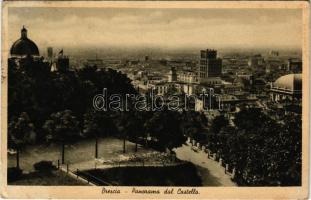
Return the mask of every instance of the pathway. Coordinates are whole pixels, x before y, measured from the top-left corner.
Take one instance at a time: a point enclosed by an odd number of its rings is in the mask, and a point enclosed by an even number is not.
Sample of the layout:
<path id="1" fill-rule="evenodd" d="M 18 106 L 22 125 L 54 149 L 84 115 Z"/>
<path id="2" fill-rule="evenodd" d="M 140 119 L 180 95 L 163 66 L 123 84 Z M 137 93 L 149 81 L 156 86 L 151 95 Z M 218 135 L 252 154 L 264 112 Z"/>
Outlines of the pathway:
<path id="1" fill-rule="evenodd" d="M 178 148 L 174 150 L 178 159 L 183 160 L 191 162 L 196 165 L 199 174 L 202 179 L 202 182 L 203 186 L 238 186 L 232 181 L 230 176 L 224 172 L 224 168 L 219 165 L 219 163 L 211 159 L 207 158 L 207 154 L 201 151 L 195 152 L 191 150 L 191 146 L 183 145 L 184 146 Z"/>
<path id="2" fill-rule="evenodd" d="M 89 140 L 81 141 L 75 144 L 66 145 L 65 152 L 65 163 L 69 162 L 69 166 L 70 170 L 94 168 L 95 164 L 94 158 L 95 146 L 95 140 L 91 139 Z M 61 160 L 60 149 L 60 145 L 52 144 L 50 145 L 39 145 L 27 146 L 20 154 L 20 167 L 26 172 L 34 171 L 33 164 L 40 161 L 45 160 L 53 161 L 56 166 L 57 164 L 57 160 Z M 135 144 L 131 142 L 127 141 L 126 144 L 126 153 L 124 154 L 122 153 L 123 141 L 116 138 L 104 138 L 99 140 L 98 152 L 98 156 L 101 158 L 110 159 L 115 158 L 121 154 L 125 155 L 130 155 L 135 154 Z M 8 166 L 12 167 L 16 165 L 16 160 L 15 155 L 8 155 Z M 153 152 L 155 150 L 143 148 L 140 144 L 138 150 L 136 154 L 140 154 L 149 152 Z"/>

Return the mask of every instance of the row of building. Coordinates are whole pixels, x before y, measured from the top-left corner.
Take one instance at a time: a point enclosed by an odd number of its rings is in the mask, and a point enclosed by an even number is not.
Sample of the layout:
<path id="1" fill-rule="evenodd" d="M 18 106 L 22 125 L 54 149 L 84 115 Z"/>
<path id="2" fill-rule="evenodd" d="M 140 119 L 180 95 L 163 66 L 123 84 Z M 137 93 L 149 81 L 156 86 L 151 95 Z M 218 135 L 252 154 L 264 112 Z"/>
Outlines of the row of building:
<path id="1" fill-rule="evenodd" d="M 133 81 L 133 85 L 142 92 L 154 90 L 157 95 L 176 94 L 188 94 L 186 95 L 200 94 L 204 91 L 208 91 L 212 88 L 215 93 L 220 96 L 225 107 L 228 107 L 227 112 L 237 109 L 237 105 L 245 104 L 262 107 L 265 107 L 267 102 L 279 103 L 296 101 L 301 103 L 302 93 L 302 62 L 292 59 L 288 60 L 288 70 L 298 72 L 282 75 L 277 80 L 270 82 L 266 81 L 263 77 L 255 77 L 250 69 L 249 73 L 244 73 L 243 70 L 236 70 L 236 73 L 226 77 L 222 69 L 222 59 L 217 56 L 217 51 L 212 49 L 200 50 L 199 61 L 171 61 L 166 63 L 170 69 L 168 73 L 160 72 L 162 70 L 150 72 L 143 66 L 152 63 L 148 56 L 144 58 L 143 65 L 139 65 L 139 62 L 135 63 L 128 63 L 125 65 L 133 65 L 137 66 L 138 70 L 129 70 L 126 66 L 124 71 Z M 53 54 L 53 48 L 48 48 L 46 59 L 40 56 L 38 46 L 28 38 L 26 29 L 24 26 L 21 31 L 21 38 L 16 41 L 12 46 L 10 50 L 10 60 L 22 66 L 26 62 L 38 62 L 45 63 L 47 70 L 65 72 L 70 69 L 69 58 L 63 54 L 62 49 L 57 56 Z M 266 62 L 260 55 L 255 55 L 249 61 L 249 67 L 256 68 Z M 195 110 L 202 111 L 203 103 L 200 99 L 196 99 L 195 104 Z M 273 56 L 278 56 L 278 53 L 272 52 Z"/>

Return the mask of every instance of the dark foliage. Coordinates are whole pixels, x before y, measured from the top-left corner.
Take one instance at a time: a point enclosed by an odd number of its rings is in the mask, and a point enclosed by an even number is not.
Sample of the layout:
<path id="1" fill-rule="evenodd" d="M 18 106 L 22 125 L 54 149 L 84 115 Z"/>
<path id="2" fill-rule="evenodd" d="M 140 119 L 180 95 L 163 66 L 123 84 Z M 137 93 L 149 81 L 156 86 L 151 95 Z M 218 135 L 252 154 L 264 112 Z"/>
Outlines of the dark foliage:
<path id="1" fill-rule="evenodd" d="M 94 110 L 92 101 L 94 96 L 98 94 L 103 94 L 103 89 L 107 88 L 107 96 L 114 94 L 137 94 L 130 80 L 126 75 L 111 69 L 99 69 L 95 66 L 86 66 L 83 68 L 75 71 L 53 72 L 49 71 L 49 66 L 42 61 L 35 61 L 29 58 L 26 63 L 17 64 L 14 60 L 9 59 L 9 72 L 8 70 L 9 84 L 8 106 L 9 113 L 8 120 L 10 125 L 9 132 L 9 145 L 14 149 L 27 143 L 35 136 L 34 142 L 40 143 L 47 142 L 59 142 L 62 146 L 62 157 L 64 157 L 65 148 L 65 144 L 82 139 L 86 137 L 95 137 L 116 136 L 124 139 L 129 139 L 137 143 L 143 140 L 145 145 L 148 138 L 151 138 L 161 150 L 170 149 L 181 145 L 185 140 L 182 129 L 181 117 L 179 113 L 170 111 L 158 112 L 134 112 L 132 108 L 133 104 L 129 102 L 130 112 L 120 112 L 116 111 L 102 112 Z M 27 123 L 20 123 L 21 115 L 26 119 Z M 26 126 L 31 127 L 26 130 Z M 17 165 L 19 159 L 17 155 Z M 160 124 L 159 128 L 156 126 Z"/>
<path id="2" fill-rule="evenodd" d="M 183 111 L 181 118 L 182 124 L 181 122 L 181 127 L 185 136 L 191 137 L 197 141 L 204 141 L 206 138 L 207 133 L 206 130 L 207 125 L 208 121 L 204 113 L 201 113 L 193 111 Z"/>
<path id="3" fill-rule="evenodd" d="M 154 112 L 152 116 L 149 120 L 145 122 L 145 129 L 148 136 L 153 140 L 155 140 L 159 147 L 163 150 L 167 148 L 167 149 L 172 150 L 173 148 L 181 146 L 186 140 L 186 138 L 183 134 L 183 132 L 181 126 L 181 115 L 179 112 L 171 111 L 166 109 L 160 112 Z"/>
<path id="4" fill-rule="evenodd" d="M 231 169 L 236 167 L 236 174 L 235 181 L 242 186 L 297 186 L 301 185 L 301 140 L 302 142 L 301 116 L 297 115 L 286 115 L 283 120 L 278 123 L 258 109 L 247 109 L 239 112 L 236 116 L 235 122 L 236 127 L 225 126 L 221 128 L 218 134 L 210 134 L 208 137 L 208 148 L 223 158 L 224 162 L 230 165 Z"/>
<path id="5" fill-rule="evenodd" d="M 37 171 L 45 172 L 49 172 L 56 169 L 56 168 L 52 163 L 52 161 L 47 161 L 43 160 L 43 161 L 38 162 L 33 165 L 34 169 Z"/>
<path id="6" fill-rule="evenodd" d="M 8 172 L 7 170 L 8 174 L 7 173 L 8 182 L 10 182 L 15 181 L 21 178 L 22 174 L 23 174 L 21 169 L 16 167 L 15 167 L 8 168 Z"/>

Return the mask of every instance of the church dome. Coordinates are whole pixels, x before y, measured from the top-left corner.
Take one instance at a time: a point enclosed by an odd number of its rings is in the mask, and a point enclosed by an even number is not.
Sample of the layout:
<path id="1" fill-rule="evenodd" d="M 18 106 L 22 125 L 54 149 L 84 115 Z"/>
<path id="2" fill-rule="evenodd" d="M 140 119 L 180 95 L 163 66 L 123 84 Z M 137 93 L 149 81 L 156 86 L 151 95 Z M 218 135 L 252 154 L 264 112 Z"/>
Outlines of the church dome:
<path id="1" fill-rule="evenodd" d="M 39 56 L 39 50 L 37 46 L 32 40 L 28 39 L 27 34 L 27 29 L 26 29 L 23 27 L 21 31 L 21 38 L 16 41 L 12 46 L 10 50 L 10 54 L 14 56 L 14 55 L 17 56 L 30 55 Z"/>
<path id="2" fill-rule="evenodd" d="M 301 91 L 302 89 L 302 75 L 300 74 L 289 74 L 284 76 L 283 76 L 279 78 L 273 83 L 273 87 L 275 88 L 292 91 Z"/>

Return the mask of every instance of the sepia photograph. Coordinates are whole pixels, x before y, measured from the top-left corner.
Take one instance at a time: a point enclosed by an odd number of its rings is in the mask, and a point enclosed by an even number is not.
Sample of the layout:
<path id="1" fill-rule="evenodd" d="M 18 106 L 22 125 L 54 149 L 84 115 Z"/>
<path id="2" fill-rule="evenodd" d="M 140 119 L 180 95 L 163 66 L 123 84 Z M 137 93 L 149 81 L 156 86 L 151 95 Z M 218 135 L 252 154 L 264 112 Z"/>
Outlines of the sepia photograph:
<path id="1" fill-rule="evenodd" d="M 39 2 L 4 2 L 2 33 L 2 110 L 1 177 L 8 188 L 39 186 L 68 186 L 65 188 L 97 188 L 97 195 L 123 195 L 128 198 L 132 195 L 160 195 L 184 195 L 177 198 L 203 198 L 204 192 L 211 194 L 209 187 L 233 191 L 242 188 L 264 188 L 295 189 L 291 197 L 302 195 L 308 181 L 308 125 L 309 117 L 308 34 L 308 2 L 284 2 L 270 5 L 250 2 L 225 4 L 219 2 L 219 7 L 213 2 L 126 2 L 100 2 L 88 4 L 84 2 Z M 33 193 L 31 197 L 40 197 Z"/>

